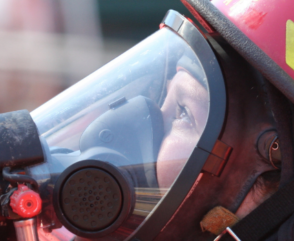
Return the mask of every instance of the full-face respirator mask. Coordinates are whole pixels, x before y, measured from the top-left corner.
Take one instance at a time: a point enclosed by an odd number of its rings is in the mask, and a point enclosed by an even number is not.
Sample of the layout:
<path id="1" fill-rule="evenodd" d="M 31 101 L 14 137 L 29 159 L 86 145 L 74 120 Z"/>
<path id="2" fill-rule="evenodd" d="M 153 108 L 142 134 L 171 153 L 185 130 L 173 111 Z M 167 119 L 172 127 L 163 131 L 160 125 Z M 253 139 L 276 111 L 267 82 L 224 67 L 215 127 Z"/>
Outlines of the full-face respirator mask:
<path id="1" fill-rule="evenodd" d="M 1 132 L 6 133 L 1 152 L 1 165 L 6 184 L 2 184 L 2 200 L 6 199 L 6 214 L 6 218 L 14 221 L 16 229 L 22 230 L 26 225 L 30 225 L 37 240 L 102 240 L 149 239 L 155 236 L 172 216 L 183 200 L 196 179 L 200 179 L 203 168 L 217 176 L 220 172 L 225 158 L 217 154 L 207 162 L 222 126 L 225 109 L 225 96 L 224 85 L 220 69 L 213 53 L 206 41 L 193 24 L 175 11 L 169 11 L 161 24 L 161 29 L 122 55 L 32 112 L 31 116 L 25 111 L 2 114 L 3 123 Z M 12 209 L 8 204 L 14 194 L 17 205 L 23 205 L 24 211 L 19 208 Z M 37 205 L 42 207 L 32 214 L 29 210 Z M 148 231 L 154 221 L 156 227 L 153 232 Z M 30 193 L 28 191 L 39 194 L 39 198 Z M 18 136 L 26 136 L 21 141 Z M 30 213 L 25 218 L 23 212 Z M 33 223 L 25 223 L 34 218 Z"/>

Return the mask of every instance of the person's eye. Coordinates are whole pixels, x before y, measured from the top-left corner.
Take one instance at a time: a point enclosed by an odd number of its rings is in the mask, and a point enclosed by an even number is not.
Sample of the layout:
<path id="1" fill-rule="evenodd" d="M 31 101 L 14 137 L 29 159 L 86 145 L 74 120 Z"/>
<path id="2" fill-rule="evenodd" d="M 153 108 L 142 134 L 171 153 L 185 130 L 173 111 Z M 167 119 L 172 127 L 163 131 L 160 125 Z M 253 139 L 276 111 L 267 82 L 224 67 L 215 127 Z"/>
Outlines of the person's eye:
<path id="1" fill-rule="evenodd" d="M 177 102 L 176 116 L 175 118 L 179 120 L 191 121 L 190 118 L 187 107 L 183 106 L 178 103 Z"/>

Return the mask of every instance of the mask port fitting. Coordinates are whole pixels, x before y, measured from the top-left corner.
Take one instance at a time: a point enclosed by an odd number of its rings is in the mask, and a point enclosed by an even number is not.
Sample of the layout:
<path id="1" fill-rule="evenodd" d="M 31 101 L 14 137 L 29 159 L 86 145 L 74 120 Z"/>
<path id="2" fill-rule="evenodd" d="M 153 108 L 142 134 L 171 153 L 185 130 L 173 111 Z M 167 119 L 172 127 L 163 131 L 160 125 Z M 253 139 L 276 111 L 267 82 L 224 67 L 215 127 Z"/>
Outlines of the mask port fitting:
<path id="1" fill-rule="evenodd" d="M 257 147 L 259 154 L 271 164 L 275 169 L 280 170 L 281 164 L 281 156 L 280 145 L 277 133 L 273 130 L 268 130 L 270 131 L 263 132 L 260 136 L 257 143 Z"/>

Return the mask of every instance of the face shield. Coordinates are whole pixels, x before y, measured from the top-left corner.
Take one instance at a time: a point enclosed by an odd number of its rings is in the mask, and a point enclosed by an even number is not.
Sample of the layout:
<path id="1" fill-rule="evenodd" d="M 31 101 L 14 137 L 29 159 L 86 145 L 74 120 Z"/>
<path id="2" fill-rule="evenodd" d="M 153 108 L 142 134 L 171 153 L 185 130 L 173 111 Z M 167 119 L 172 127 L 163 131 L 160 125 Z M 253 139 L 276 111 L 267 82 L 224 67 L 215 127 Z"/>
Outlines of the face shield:
<path id="1" fill-rule="evenodd" d="M 201 172 L 205 170 L 217 174 L 224 160 L 212 151 L 222 127 L 225 110 L 225 94 L 223 78 L 215 56 L 204 38 L 193 24 L 175 11 L 169 11 L 161 24 L 161 29 L 125 53 L 48 102 L 31 113 L 39 131 L 45 159 L 42 164 L 27 167 L 25 172 L 38 182 L 41 197 L 43 201 L 43 210 L 38 219 L 38 234 L 40 240 L 68 240 L 76 235 L 76 240 L 98 239 L 105 240 L 121 240 L 137 238 L 141 240 L 153 239 L 164 227 L 180 206 L 192 187 L 201 177 Z"/>

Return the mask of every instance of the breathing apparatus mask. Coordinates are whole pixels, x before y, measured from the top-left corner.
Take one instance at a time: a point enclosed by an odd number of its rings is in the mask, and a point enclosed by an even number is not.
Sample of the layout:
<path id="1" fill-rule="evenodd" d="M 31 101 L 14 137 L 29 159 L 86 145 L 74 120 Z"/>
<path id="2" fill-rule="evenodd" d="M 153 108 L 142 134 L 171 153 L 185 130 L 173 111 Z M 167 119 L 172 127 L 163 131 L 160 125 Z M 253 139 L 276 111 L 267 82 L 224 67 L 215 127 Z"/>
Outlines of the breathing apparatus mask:
<path id="1" fill-rule="evenodd" d="M 28 158 L 34 162 L 24 161 L 20 155 L 11 169 L 6 169 L 6 179 L 17 168 L 22 168 L 31 181 L 22 181 L 41 195 L 42 211 L 37 217 L 37 235 L 40 240 L 68 240 L 75 237 L 75 240 L 121 240 L 138 238 L 144 240 L 154 238 L 176 211 L 196 180 L 200 180 L 203 170 L 219 175 L 225 159 L 219 152 L 211 154 L 223 123 L 225 108 L 225 91 L 221 72 L 215 56 L 204 38 L 192 23 L 176 12 L 169 10 L 161 25 L 161 29 L 125 53 L 46 103 L 31 113 L 32 119 L 38 130 L 31 123 L 35 138 L 39 136 L 41 144 L 36 152 L 29 151 L 32 145 L 28 142 L 25 148 L 30 154 Z M 13 118 L 16 124 L 20 123 L 20 118 Z M 9 162 L 2 159 L 5 166 L 10 166 Z M 26 112 L 18 112 L 28 118 Z M 42 149 L 44 158 L 39 154 Z M 7 120 L 12 117 L 7 115 Z"/>

